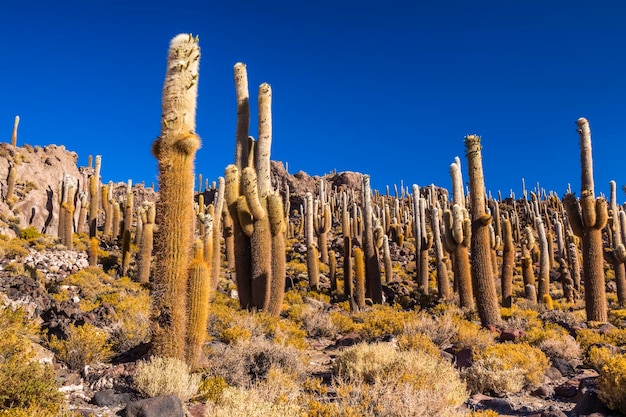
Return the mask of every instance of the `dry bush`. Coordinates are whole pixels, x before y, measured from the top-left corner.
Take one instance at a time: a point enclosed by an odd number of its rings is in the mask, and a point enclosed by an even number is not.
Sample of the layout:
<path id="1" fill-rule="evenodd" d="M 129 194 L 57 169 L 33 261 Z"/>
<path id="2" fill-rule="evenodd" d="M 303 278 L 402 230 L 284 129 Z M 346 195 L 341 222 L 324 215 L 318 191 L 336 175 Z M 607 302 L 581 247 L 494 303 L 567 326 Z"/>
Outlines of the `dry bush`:
<path id="1" fill-rule="evenodd" d="M 141 361 L 137 363 L 135 374 L 133 378 L 135 388 L 144 396 L 149 398 L 164 395 L 177 395 L 183 402 L 188 400 L 196 394 L 200 385 L 201 377 L 199 374 L 190 374 L 190 368 L 185 362 L 175 358 L 153 356 L 147 361 Z"/>
<path id="2" fill-rule="evenodd" d="M 14 309 L 0 305 L 0 411 L 0 416 L 28 416 L 35 415 L 45 417 L 55 417 L 60 411 L 64 401 L 63 395 L 59 392 L 55 382 L 54 368 L 47 364 L 41 364 L 33 359 L 32 340 L 38 336 L 39 328 L 33 321 L 29 321 L 23 309 Z"/>
<path id="3" fill-rule="evenodd" d="M 109 337 L 107 333 L 88 323 L 81 326 L 70 325 L 68 329 L 66 339 L 60 339 L 53 335 L 50 338 L 48 342 L 49 347 L 55 352 L 58 359 L 66 363 L 70 369 L 79 370 L 88 365 L 94 364 L 105 361 L 112 356 L 111 345 L 108 341 Z"/>
<path id="4" fill-rule="evenodd" d="M 290 417 L 302 415 L 302 407 L 295 403 L 287 402 L 276 402 L 268 401 L 256 388 L 243 388 L 229 387 L 224 389 L 218 402 L 214 403 L 207 403 L 204 416 L 209 417 Z"/>
<path id="5" fill-rule="evenodd" d="M 568 361 L 579 359 L 582 353 L 580 347 L 574 338 L 568 334 L 561 334 L 553 337 L 546 338 L 538 343 L 537 347 L 543 351 L 548 357 L 552 358 L 556 357 L 564 359 Z"/>
<path id="6" fill-rule="evenodd" d="M 329 314 L 322 308 L 314 304 L 307 303 L 305 304 L 298 304 L 291 306 L 288 313 L 288 317 L 297 323 L 299 323 L 305 331 L 308 337 L 323 337 L 334 338 L 338 333 L 339 329 L 332 320 Z"/>
<path id="7" fill-rule="evenodd" d="M 417 313 L 410 311 L 402 311 L 399 306 L 392 306 L 376 304 L 369 309 L 365 311 L 354 314 L 355 320 L 362 321 L 362 331 L 365 337 L 369 340 L 375 340 L 388 335 L 399 335 L 404 331 L 405 323 L 411 320 Z"/>
<path id="8" fill-rule="evenodd" d="M 432 316 L 424 312 L 420 312 L 405 324 L 403 334 L 408 335 L 422 334 L 428 337 L 433 343 L 441 348 L 447 347 L 458 332 L 459 325 L 458 322 L 458 316 L 454 311 L 446 310 L 440 316 Z"/>
<path id="9" fill-rule="evenodd" d="M 495 394 L 516 393 L 521 391 L 524 386 L 524 377 L 521 369 L 514 367 L 512 368 L 507 365 L 502 358 L 495 356 L 489 356 L 475 360 L 471 366 L 462 370 L 462 374 L 467 384 L 469 390 L 473 393 L 487 393 Z"/>
<path id="10" fill-rule="evenodd" d="M 371 385 L 361 383 L 352 385 L 348 410 L 360 410 L 359 415 L 372 416 L 420 417 L 424 416 L 441 417 L 460 417 L 466 414 L 459 407 L 468 398 L 463 388 L 452 395 L 447 395 L 435 389 L 420 388 L 411 383 L 402 382 L 397 384 L 391 383 L 378 382 Z M 340 413 L 345 404 L 339 398 Z M 438 398 L 441 393 L 444 397 Z"/>
<path id="11" fill-rule="evenodd" d="M 622 354 L 608 357 L 601 369 L 600 376 L 598 380 L 599 394 L 600 399 L 610 408 L 621 413 L 626 413 L 626 355 Z"/>
<path id="12" fill-rule="evenodd" d="M 466 386 L 461 380 L 458 372 L 450 363 L 439 356 L 417 350 L 399 351 L 390 344 L 384 343 L 367 344 L 361 343 L 345 350 L 337 355 L 334 370 L 336 377 L 337 399 L 339 415 L 346 414 L 345 410 L 357 410 L 363 415 L 414 416 L 433 415 L 460 415 L 458 408 L 467 398 Z"/>
<path id="13" fill-rule="evenodd" d="M 550 323 L 546 323 L 545 325 L 541 325 L 530 328 L 520 339 L 520 341 L 529 343 L 530 345 L 535 346 L 542 350 L 548 357 L 558 357 L 569 361 L 579 359 L 582 353 L 582 351 L 576 339 L 569 334 L 564 328 L 559 325 Z"/>
<path id="14" fill-rule="evenodd" d="M 514 306 L 510 308 L 501 308 L 501 317 L 505 320 L 507 327 L 527 331 L 532 328 L 541 326 L 542 322 L 539 318 L 539 313 L 537 310 L 530 308 L 522 308 L 519 306 Z"/>
<path id="15" fill-rule="evenodd" d="M 209 356 L 206 370 L 210 376 L 222 376 L 231 385 L 249 388 L 259 381 L 266 379 L 271 369 L 300 378 L 304 375 L 304 363 L 299 352 L 296 348 L 275 343 L 262 337 L 255 337 L 248 340 L 226 346 L 223 352 Z"/>
<path id="16" fill-rule="evenodd" d="M 548 359 L 542 351 L 525 343 L 501 343 L 489 347 L 482 351 L 474 351 L 476 356 L 472 365 L 462 371 L 469 388 L 472 392 L 500 394 L 518 392 L 525 388 L 531 388 L 537 386 L 542 380 L 549 366 Z"/>
<path id="17" fill-rule="evenodd" d="M 479 350 L 483 350 L 495 344 L 495 333 L 483 328 L 477 323 L 458 318 L 457 321 L 458 326 L 457 328 L 457 332 L 454 336 L 451 341 L 458 349 L 469 348 Z"/>

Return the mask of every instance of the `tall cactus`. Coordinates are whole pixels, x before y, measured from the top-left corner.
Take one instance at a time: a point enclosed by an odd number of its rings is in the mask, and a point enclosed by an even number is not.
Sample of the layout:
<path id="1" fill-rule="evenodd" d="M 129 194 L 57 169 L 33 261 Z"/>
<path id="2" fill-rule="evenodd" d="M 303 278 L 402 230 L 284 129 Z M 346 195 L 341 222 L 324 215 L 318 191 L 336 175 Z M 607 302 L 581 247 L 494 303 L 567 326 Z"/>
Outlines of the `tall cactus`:
<path id="1" fill-rule="evenodd" d="M 471 267 L 474 293 L 479 316 L 483 327 L 499 325 L 501 320 L 491 265 L 490 234 L 489 228 L 492 218 L 486 211 L 481 149 L 481 138 L 476 135 L 470 135 L 465 137 L 466 156 L 468 160 L 468 167 L 470 183 L 471 211 L 472 216 L 471 259 Z"/>
<path id="2" fill-rule="evenodd" d="M 503 244 L 501 280 L 502 306 L 508 308 L 512 307 L 512 288 L 515 252 L 512 235 L 512 228 L 510 219 L 506 218 L 501 221 Z"/>
<path id="3" fill-rule="evenodd" d="M 138 282 L 143 283 L 148 283 L 150 277 L 153 246 L 153 239 L 155 219 L 156 215 L 154 203 L 145 201 L 143 209 L 141 212 L 142 234 L 139 251 L 138 268 Z"/>
<path id="4" fill-rule="evenodd" d="M 270 168 L 270 154 L 272 138 L 271 89 L 270 84 L 264 83 L 259 86 L 258 97 L 258 140 L 248 155 L 247 165 L 238 176 L 240 171 L 237 165 L 230 165 L 226 171 L 226 192 L 225 199 L 234 223 L 237 283 L 242 307 L 265 310 L 274 315 L 279 314 L 284 292 L 285 278 L 284 227 L 284 207 L 281 199 L 271 185 Z M 238 126 L 237 135 L 243 135 Z"/>
<path id="5" fill-rule="evenodd" d="M 533 268 L 532 256 L 532 252 L 535 248 L 535 239 L 533 233 L 533 229 L 527 225 L 524 229 L 524 234 L 521 243 L 521 263 L 525 294 L 525 298 L 533 302 L 537 302 L 537 296 L 535 276 Z"/>
<path id="6" fill-rule="evenodd" d="M 12 133 L 11 145 L 14 147 L 16 147 L 17 143 L 17 136 L 20 119 L 19 115 L 16 115 L 14 121 L 14 125 Z"/>
<path id="7" fill-rule="evenodd" d="M 352 247 L 351 238 L 348 236 L 344 236 L 343 257 L 344 255 L 343 264 L 344 293 L 345 297 L 352 303 L 354 292 L 353 284 L 352 282 L 353 274 L 352 267 L 353 269 L 352 256 Z"/>
<path id="8" fill-rule="evenodd" d="M 616 185 L 615 181 L 610 181 L 610 229 L 612 236 L 611 250 L 606 253 L 614 269 L 618 301 L 621 306 L 626 305 L 626 270 L 625 266 L 626 256 L 626 250 L 622 238 L 622 229 L 620 215 L 621 209 L 617 204 L 616 189 Z"/>
<path id="9" fill-rule="evenodd" d="M 212 248 L 213 250 L 211 254 L 205 254 L 205 257 L 210 256 L 211 276 L 211 282 L 212 290 L 215 291 L 218 285 L 221 266 L 221 257 L 220 246 L 222 231 L 222 214 L 224 210 L 225 181 L 223 177 L 219 177 L 215 204 L 215 212 L 212 224 L 212 233 L 210 238 L 212 239 Z"/>
<path id="10" fill-rule="evenodd" d="M 195 118 L 200 51 L 197 39 L 189 34 L 181 34 L 173 38 L 169 48 L 166 74 L 163 92 L 161 134 L 153 145 L 153 152 L 158 161 L 159 175 L 159 199 L 157 211 L 160 220 L 155 239 L 156 266 L 154 276 L 154 313 L 152 330 L 153 354 L 184 359 L 186 354 L 187 298 L 187 286 L 193 239 L 194 214 L 193 207 L 194 183 L 194 156 L 200 145 L 200 139 L 195 132 Z"/>
<path id="11" fill-rule="evenodd" d="M 122 276 L 126 276 L 130 267 L 131 253 L 131 233 L 133 218 L 133 212 L 134 198 L 132 190 L 132 180 L 128 179 L 126 197 L 124 201 L 122 236 L 122 255 L 121 272 Z"/>
<path id="12" fill-rule="evenodd" d="M 607 322 L 608 318 L 603 261 L 602 230 L 606 225 L 608 220 L 607 202 L 602 198 L 595 198 L 594 191 L 593 166 L 591 140 L 591 133 L 588 121 L 584 117 L 577 120 L 580 143 L 581 163 L 581 191 L 580 204 L 572 193 L 565 194 L 563 201 L 573 232 L 582 239 L 583 268 L 586 316 L 588 321 L 601 322 Z"/>
<path id="13" fill-rule="evenodd" d="M 305 214 L 304 218 L 305 232 L 305 237 L 307 252 L 307 273 L 309 281 L 309 288 L 313 290 L 319 290 L 319 276 L 318 253 L 317 245 L 314 238 L 315 231 L 314 222 L 315 215 L 313 207 L 313 196 L 309 191 L 305 196 Z"/>
<path id="14" fill-rule="evenodd" d="M 354 304 L 357 309 L 360 310 L 365 308 L 366 278 L 366 267 L 363 250 L 358 247 L 353 248 L 354 268 L 355 285 L 354 292 Z"/>
<path id="15" fill-rule="evenodd" d="M 433 233 L 433 244 L 435 249 L 437 277 L 438 293 L 439 297 L 446 299 L 450 297 L 450 291 L 448 279 L 448 271 L 441 236 L 439 212 L 439 202 L 436 200 L 431 210 L 431 222 Z"/>
<path id="16" fill-rule="evenodd" d="M 96 155 L 95 159 L 94 172 L 89 178 L 89 192 L 90 196 L 89 213 L 89 236 L 92 238 L 97 236 L 97 220 L 100 203 L 99 194 L 100 179 L 101 159 L 101 155 Z"/>
<path id="17" fill-rule="evenodd" d="M 200 239 L 193 244 L 194 254 L 189 266 L 188 296 L 189 300 L 189 321 L 187 333 L 187 345 L 186 360 L 191 366 L 195 367 L 199 364 L 202 352 L 202 347 L 206 338 L 207 330 L 207 321 L 209 313 L 209 300 L 211 296 L 211 278 L 209 265 L 204 261 L 203 248 L 203 243 Z"/>
<path id="18" fill-rule="evenodd" d="M 453 262 L 453 271 L 455 286 L 459 294 L 460 304 L 461 308 L 474 309 L 474 303 L 469 256 L 469 248 L 471 240 L 471 222 L 465 206 L 465 199 L 460 164 L 458 159 L 450 165 L 450 171 L 453 187 L 453 203 L 452 210 L 445 210 L 443 215 L 445 246 L 449 249 L 452 254 Z"/>
<path id="19" fill-rule="evenodd" d="M 373 302 L 377 304 L 382 303 L 382 291 L 381 274 L 378 256 L 378 252 L 374 236 L 374 221 L 372 207 L 370 181 L 369 175 L 364 175 L 362 179 L 363 207 L 363 252 L 365 257 L 366 285 Z M 355 269 L 356 267 L 356 259 L 355 261 Z"/>

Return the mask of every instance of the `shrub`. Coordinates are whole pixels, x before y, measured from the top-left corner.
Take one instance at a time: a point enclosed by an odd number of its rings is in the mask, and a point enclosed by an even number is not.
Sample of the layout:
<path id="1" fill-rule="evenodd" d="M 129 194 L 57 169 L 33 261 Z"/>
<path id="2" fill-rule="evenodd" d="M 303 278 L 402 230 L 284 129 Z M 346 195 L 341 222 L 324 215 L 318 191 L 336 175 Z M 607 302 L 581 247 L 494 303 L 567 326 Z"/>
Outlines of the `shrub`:
<path id="1" fill-rule="evenodd" d="M 445 310 L 440 316 L 432 316 L 424 312 L 420 312 L 404 325 L 404 335 L 410 335 L 423 334 L 436 345 L 440 347 L 448 345 L 458 332 L 459 325 L 458 318 L 452 310 Z"/>
<path id="2" fill-rule="evenodd" d="M 520 338 L 520 341 L 526 342 L 541 349 L 548 357 L 558 357 L 569 361 L 577 359 L 581 356 L 582 352 L 578 343 L 564 328 L 555 324 L 547 323 L 543 326 L 537 326 L 529 329 L 525 335 Z"/>
<path id="3" fill-rule="evenodd" d="M 483 351 L 475 352 L 476 357 L 473 364 L 462 372 L 469 387 L 472 392 L 503 394 L 501 393 L 515 393 L 526 387 L 530 388 L 539 384 L 549 366 L 548 359 L 542 351 L 525 343 L 501 343 L 488 347 Z"/>
<path id="4" fill-rule="evenodd" d="M 140 361 L 137 365 L 133 379 L 135 388 L 145 397 L 154 397 L 164 395 L 177 395 L 183 402 L 188 400 L 197 393 L 201 382 L 201 376 L 198 374 L 191 374 L 189 366 L 185 362 L 175 358 L 153 356 L 148 361 Z"/>
<path id="5" fill-rule="evenodd" d="M 333 311 L 329 313 L 329 318 L 331 322 L 337 329 L 339 333 L 344 334 L 352 332 L 356 332 L 360 331 L 362 327 L 362 323 L 357 323 L 350 317 L 348 313 L 343 310 L 339 311 Z"/>
<path id="6" fill-rule="evenodd" d="M 322 309 L 314 305 L 308 304 L 295 304 L 289 310 L 288 317 L 301 325 L 309 337 L 333 337 L 337 335 L 338 329 L 328 314 Z"/>
<path id="7" fill-rule="evenodd" d="M 19 235 L 20 238 L 26 240 L 33 240 L 41 236 L 42 235 L 37 228 L 33 226 L 28 227 L 20 230 Z"/>
<path id="8" fill-rule="evenodd" d="M 458 371 L 448 361 L 420 350 L 399 351 L 390 344 L 384 343 L 367 344 L 361 343 L 349 348 L 338 354 L 334 366 L 334 372 L 337 378 L 337 401 L 345 407 L 360 409 L 362 415 L 453 415 L 458 413 L 458 408 L 467 398 L 465 384 L 461 381 Z M 357 397 L 357 403 L 352 402 Z"/>
<path id="9" fill-rule="evenodd" d="M 398 306 L 393 307 L 385 305 L 375 305 L 369 310 L 355 314 L 355 318 L 363 321 L 363 334 L 370 340 L 374 340 L 389 335 L 397 335 L 403 332 L 405 324 L 415 313 L 400 310 Z"/>
<path id="10" fill-rule="evenodd" d="M 626 355 L 622 354 L 608 357 L 602 367 L 598 381 L 599 393 L 600 398 L 609 408 L 626 414 Z"/>
<path id="11" fill-rule="evenodd" d="M 30 339 L 36 337 L 39 329 L 34 323 L 28 320 L 23 310 L 0 306 L 0 382 L 0 409 L 5 409 L 0 415 L 10 416 L 27 415 L 56 416 L 63 403 L 63 396 L 59 392 L 55 383 L 54 371 L 50 365 L 38 363 L 32 359 L 33 355 Z M 25 414 L 35 410 L 40 414 Z"/>
<path id="12" fill-rule="evenodd" d="M 29 254 L 29 250 L 27 249 L 28 243 L 22 240 L 16 238 L 8 240 L 0 240 L 0 251 L 2 251 L 7 259 L 14 259 L 24 257 Z"/>
<path id="13" fill-rule="evenodd" d="M 101 362 L 111 358 L 111 345 L 108 341 L 108 334 L 94 326 L 88 323 L 81 326 L 71 324 L 68 329 L 66 339 L 60 339 L 53 335 L 49 339 L 48 345 L 56 354 L 59 359 L 67 364 L 71 369 L 78 370 L 84 368 L 84 366 Z"/>
<path id="14" fill-rule="evenodd" d="M 419 350 L 429 354 L 433 356 L 440 356 L 440 350 L 436 344 L 431 341 L 427 335 L 420 333 L 408 333 L 397 336 L 397 345 L 400 350 Z"/>
<path id="15" fill-rule="evenodd" d="M 261 337 L 255 337 L 249 340 L 236 343 L 226 346 L 224 351 L 208 356 L 209 363 L 206 368 L 210 376 L 220 376 L 226 379 L 229 385 L 249 388 L 259 381 L 266 379 L 271 369 L 279 370 L 289 375 L 304 376 L 304 364 L 298 350 L 292 347 L 278 344 Z"/>
<path id="16" fill-rule="evenodd" d="M 215 417 L 290 417 L 302 415 L 302 407 L 295 403 L 273 402 L 264 399 L 260 393 L 255 388 L 248 388 L 250 389 L 229 387 L 224 390 L 218 402 L 214 404 L 207 404 L 207 409 L 204 415 Z"/>
<path id="17" fill-rule="evenodd" d="M 456 320 L 458 325 L 456 334 L 453 337 L 451 342 L 459 349 L 466 348 L 470 348 L 478 350 L 483 350 L 495 344 L 495 335 L 490 331 L 483 328 L 477 323 L 457 318 Z"/>

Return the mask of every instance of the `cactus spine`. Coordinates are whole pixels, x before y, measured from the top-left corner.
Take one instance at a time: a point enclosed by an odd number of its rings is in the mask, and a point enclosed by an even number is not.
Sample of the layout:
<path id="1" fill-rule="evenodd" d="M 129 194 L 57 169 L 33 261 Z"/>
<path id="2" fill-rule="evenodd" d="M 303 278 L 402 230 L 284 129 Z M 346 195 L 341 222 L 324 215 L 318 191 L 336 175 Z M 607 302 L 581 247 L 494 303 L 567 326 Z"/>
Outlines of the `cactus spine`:
<path id="1" fill-rule="evenodd" d="M 167 68 L 163 92 L 161 134 L 153 145 L 153 152 L 158 161 L 159 173 L 159 195 L 158 210 L 160 221 L 155 241 L 156 253 L 156 265 L 154 277 L 154 313 L 152 330 L 153 354 L 184 359 L 186 354 L 187 298 L 187 287 L 193 237 L 194 215 L 193 206 L 194 184 L 194 162 L 195 154 L 200 145 L 200 139 L 195 132 L 195 117 L 200 50 L 196 38 L 186 34 L 181 34 L 172 39 L 168 54 Z"/>
<path id="2" fill-rule="evenodd" d="M 476 135 L 465 136 L 466 155 L 468 160 L 468 167 L 470 182 L 470 191 L 472 220 L 471 255 L 472 261 L 471 266 L 473 286 L 478 313 L 483 327 L 498 325 L 501 320 L 491 265 L 490 234 L 489 228 L 492 218 L 486 211 L 484 188 L 484 181 L 481 150 L 480 137 Z"/>
<path id="3" fill-rule="evenodd" d="M 569 193 L 564 196 L 563 202 L 566 209 L 572 230 L 582 239 L 583 269 L 586 313 L 588 321 L 607 322 L 608 318 L 603 261 L 602 230 L 608 221 L 608 213 L 606 201 L 602 198 L 595 198 L 594 191 L 593 166 L 591 140 L 591 134 L 588 121 L 584 117 L 577 120 L 580 143 L 581 161 L 581 189 L 580 206 L 573 194 Z"/>

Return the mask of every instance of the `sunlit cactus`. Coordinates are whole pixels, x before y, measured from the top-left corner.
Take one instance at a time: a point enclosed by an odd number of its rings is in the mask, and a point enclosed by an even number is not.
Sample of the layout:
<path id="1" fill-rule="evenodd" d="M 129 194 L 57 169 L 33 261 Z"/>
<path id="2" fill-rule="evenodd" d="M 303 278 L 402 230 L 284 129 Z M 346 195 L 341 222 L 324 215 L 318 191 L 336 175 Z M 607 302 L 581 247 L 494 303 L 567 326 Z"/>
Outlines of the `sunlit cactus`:
<path id="1" fill-rule="evenodd" d="M 500 325 L 501 320 L 498 302 L 493 277 L 491 261 L 490 235 L 489 225 L 493 218 L 486 212 L 484 188 L 484 180 L 482 164 L 481 143 L 480 136 L 470 135 L 465 137 L 466 154 L 468 161 L 468 170 L 470 182 L 471 211 L 472 223 L 471 250 L 471 265 L 473 289 L 478 313 L 483 327 Z"/>
<path id="2" fill-rule="evenodd" d="M 591 133 L 588 121 L 584 117 L 577 120 L 580 143 L 581 161 L 581 195 L 579 200 L 571 193 L 565 194 L 563 201 L 573 232 L 582 239 L 583 271 L 586 315 L 588 321 L 607 323 L 608 318 L 603 261 L 602 229 L 606 226 L 608 219 L 607 202 L 602 198 L 595 198 L 593 174 L 593 166 L 591 140 Z"/>
<path id="3" fill-rule="evenodd" d="M 159 201 L 157 205 L 159 224 L 155 238 L 155 259 L 153 296 L 154 300 L 152 335 L 152 346 L 153 354 L 184 359 L 186 353 L 187 313 L 187 286 L 193 239 L 194 216 L 193 209 L 194 179 L 194 156 L 200 145 L 200 139 L 195 132 L 195 117 L 200 50 L 196 38 L 188 34 L 181 34 L 172 39 L 168 53 L 167 68 L 162 98 L 161 134 L 153 145 L 153 153 L 158 161 L 159 175 Z"/>

